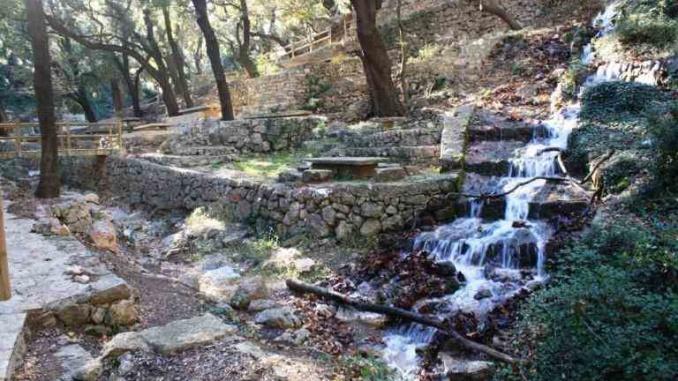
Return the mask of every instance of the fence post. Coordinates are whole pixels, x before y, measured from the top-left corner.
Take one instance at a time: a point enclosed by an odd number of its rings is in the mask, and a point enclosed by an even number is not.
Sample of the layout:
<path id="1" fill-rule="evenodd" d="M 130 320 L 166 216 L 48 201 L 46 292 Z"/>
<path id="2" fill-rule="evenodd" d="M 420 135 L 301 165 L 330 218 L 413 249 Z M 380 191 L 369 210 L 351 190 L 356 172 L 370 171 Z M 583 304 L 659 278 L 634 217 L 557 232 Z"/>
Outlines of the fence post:
<path id="1" fill-rule="evenodd" d="M 118 148 L 119 152 L 123 152 L 123 141 L 122 137 L 123 131 L 123 124 L 122 119 L 118 119 L 117 122 L 117 134 Z"/>
<path id="2" fill-rule="evenodd" d="M 14 132 L 15 136 L 16 153 L 17 157 L 21 157 L 22 153 L 22 148 L 21 143 L 22 145 L 21 130 L 21 126 L 19 122 L 17 122 L 15 126 Z"/>
<path id="3" fill-rule="evenodd" d="M 63 126 L 66 130 L 66 155 L 69 156 L 71 155 L 72 144 L 71 139 L 71 132 L 70 125 L 65 125 Z"/>
<path id="4" fill-rule="evenodd" d="M 8 257 L 6 247 L 4 224 L 4 213 L 2 196 L 2 192 L 0 192 L 0 301 L 10 300 L 11 296 L 11 291 L 9 279 L 9 272 Z"/>

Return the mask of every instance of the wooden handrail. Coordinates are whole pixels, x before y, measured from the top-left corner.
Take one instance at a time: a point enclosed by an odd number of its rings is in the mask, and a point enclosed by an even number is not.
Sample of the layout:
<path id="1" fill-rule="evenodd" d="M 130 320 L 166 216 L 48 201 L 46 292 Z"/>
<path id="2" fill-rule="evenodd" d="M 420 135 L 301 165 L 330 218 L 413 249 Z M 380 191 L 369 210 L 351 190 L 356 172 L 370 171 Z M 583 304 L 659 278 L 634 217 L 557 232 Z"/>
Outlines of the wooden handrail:
<path id="1" fill-rule="evenodd" d="M 119 120 L 115 122 L 94 123 L 60 122 L 56 124 L 58 128 L 57 139 L 59 146 L 59 155 L 70 156 L 75 153 L 82 155 L 99 155 L 103 153 L 111 153 L 123 150 L 122 129 L 122 121 Z M 0 151 L 0 158 L 4 158 L 21 157 L 30 154 L 39 153 L 41 150 L 24 150 L 23 143 L 37 143 L 41 142 L 41 136 L 35 133 L 29 134 L 23 134 L 21 129 L 29 127 L 34 128 L 40 125 L 37 123 L 1 123 L 0 129 L 7 131 L 7 130 L 15 132 L 9 136 L 0 136 L 0 141 L 14 141 L 15 151 Z M 98 138 L 100 143 L 97 147 L 91 148 L 82 148 L 77 142 L 86 142 L 90 145 L 97 140 Z M 81 127 L 85 129 L 92 128 L 96 130 L 97 127 L 101 128 L 98 133 L 87 133 L 78 129 L 74 129 L 74 127 Z"/>
<path id="2" fill-rule="evenodd" d="M 337 40 L 335 35 L 332 34 L 333 27 L 330 27 L 320 32 L 294 41 L 283 47 L 285 54 L 293 58 L 307 53 L 313 52 L 314 47 L 323 43 L 328 42 L 328 44 L 332 44 L 333 40 Z M 352 29 L 353 25 L 352 15 L 347 15 L 342 18 L 341 26 L 343 29 L 343 34 L 340 39 L 345 39 L 348 35 L 348 31 Z"/>
<path id="3" fill-rule="evenodd" d="M 9 273 L 8 256 L 6 246 L 4 223 L 4 219 L 3 196 L 1 191 L 0 194 L 0 301 L 10 300 L 11 296 L 11 290 L 9 278 Z"/>

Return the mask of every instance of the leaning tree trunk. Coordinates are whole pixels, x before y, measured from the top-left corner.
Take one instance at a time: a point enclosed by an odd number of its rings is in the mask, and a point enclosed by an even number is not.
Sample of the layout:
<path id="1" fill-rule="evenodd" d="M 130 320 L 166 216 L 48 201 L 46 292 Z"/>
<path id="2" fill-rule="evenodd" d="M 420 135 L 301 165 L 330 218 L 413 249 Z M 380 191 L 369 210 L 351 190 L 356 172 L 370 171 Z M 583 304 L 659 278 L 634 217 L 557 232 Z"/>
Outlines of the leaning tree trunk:
<path id="1" fill-rule="evenodd" d="M 370 96 L 372 108 L 372 115 L 381 117 L 396 116 L 401 116 L 405 113 L 397 90 L 394 85 L 391 74 L 392 65 L 383 41 L 376 25 L 376 19 L 378 0 L 350 0 L 357 17 L 357 33 L 361 48 L 360 57 L 363 65 Z"/>
<path id="2" fill-rule="evenodd" d="M 193 55 L 194 63 L 196 72 L 195 73 L 195 74 L 200 75 L 202 74 L 202 62 L 203 58 L 202 49 L 203 41 L 202 37 L 200 37 L 197 44 L 196 49 Z"/>
<path id="3" fill-rule="evenodd" d="M 516 20 L 498 3 L 494 0 L 480 0 L 479 5 L 481 11 L 494 15 L 498 17 L 503 21 L 513 30 L 522 30 L 522 25 Z"/>
<path id="4" fill-rule="evenodd" d="M 164 62 L 162 54 L 155 38 L 153 21 L 151 20 L 150 11 L 149 9 L 144 9 L 144 21 L 146 28 L 146 37 L 148 41 L 150 53 L 156 65 L 157 78 L 155 78 L 161 88 L 163 101 L 166 106 L 168 115 L 173 116 L 179 115 L 179 107 L 177 101 L 176 96 L 172 87 L 168 70 Z"/>
<path id="5" fill-rule="evenodd" d="M 49 46 L 42 0 L 25 0 L 25 5 L 27 16 L 27 26 L 30 37 L 33 54 L 34 71 L 33 76 L 34 88 L 41 134 L 41 147 L 40 178 L 35 197 L 42 198 L 51 198 L 58 197 L 60 193 L 60 182 L 58 164 L 58 150 L 57 131 L 55 114 L 51 73 L 51 61 L 49 51 Z"/>
<path id="6" fill-rule="evenodd" d="M 228 84 L 226 80 L 220 54 L 218 41 L 209 21 L 206 4 L 206 0 L 192 0 L 196 13 L 197 22 L 204 36 L 205 40 L 207 54 L 210 60 L 217 87 L 222 115 L 222 120 L 233 120 L 234 116 Z"/>
<path id="7" fill-rule="evenodd" d="M 175 79 L 177 90 L 181 95 L 184 100 L 186 107 L 190 108 L 194 106 L 191 96 L 187 79 L 184 68 L 185 68 L 185 63 L 180 49 L 174 37 L 171 20 L 170 18 L 169 7 L 165 6 L 162 9 L 167 39 L 171 52 L 171 59 L 175 74 Z"/>
<path id="8" fill-rule="evenodd" d="M 139 88 L 136 83 L 135 79 L 130 72 L 129 56 L 123 53 L 121 61 L 116 58 L 115 57 L 114 61 L 122 75 L 126 87 L 132 103 L 133 115 L 138 118 L 142 118 L 143 114 L 140 101 Z"/>
<path id="9" fill-rule="evenodd" d="M 80 85 L 75 93 L 70 95 L 71 99 L 80 105 L 83 111 L 86 120 L 90 123 L 96 123 L 98 120 L 98 118 L 90 100 L 87 94 L 87 92 L 84 86 Z"/>

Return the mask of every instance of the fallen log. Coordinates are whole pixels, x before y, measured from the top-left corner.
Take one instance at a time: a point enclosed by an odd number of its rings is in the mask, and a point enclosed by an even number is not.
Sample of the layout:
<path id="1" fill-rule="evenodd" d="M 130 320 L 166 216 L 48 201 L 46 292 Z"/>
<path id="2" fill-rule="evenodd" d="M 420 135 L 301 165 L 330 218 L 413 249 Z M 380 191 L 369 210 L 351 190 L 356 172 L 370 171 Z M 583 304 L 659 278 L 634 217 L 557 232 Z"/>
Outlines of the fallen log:
<path id="1" fill-rule="evenodd" d="M 352 307 L 359 310 L 381 314 L 424 325 L 436 328 L 450 337 L 464 348 L 483 353 L 495 359 L 511 364 L 518 364 L 520 360 L 482 344 L 472 341 L 455 331 L 447 327 L 443 321 L 402 309 L 393 307 L 365 302 L 333 291 L 325 288 L 319 287 L 291 279 L 287 279 L 286 284 L 289 289 L 296 292 L 314 294 L 329 300 Z"/>

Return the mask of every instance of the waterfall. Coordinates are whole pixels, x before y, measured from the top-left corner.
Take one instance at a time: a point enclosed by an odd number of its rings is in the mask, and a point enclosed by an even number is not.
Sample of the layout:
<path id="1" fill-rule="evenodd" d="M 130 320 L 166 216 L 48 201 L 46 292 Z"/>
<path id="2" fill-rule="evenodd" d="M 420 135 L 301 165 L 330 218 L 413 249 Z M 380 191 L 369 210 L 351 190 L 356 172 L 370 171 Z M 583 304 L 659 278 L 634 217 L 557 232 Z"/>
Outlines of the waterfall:
<path id="1" fill-rule="evenodd" d="M 421 233 L 415 240 L 413 251 L 426 250 L 438 261 L 451 261 L 467 280 L 458 291 L 441 299 L 446 302 L 450 311 L 473 313 L 481 317 L 502 302 L 510 298 L 529 282 L 542 282 L 548 277 L 544 270 L 546 245 L 553 232 L 547 223 L 537 220 L 529 220 L 530 204 L 534 197 L 546 184 L 546 180 L 537 180 L 522 187 L 506 196 L 506 205 L 503 219 L 487 223 L 480 218 L 484 202 L 477 200 L 470 200 L 468 217 L 460 218 L 431 232 Z M 535 135 L 527 145 L 515 152 L 508 173 L 499 179 L 496 192 L 507 191 L 531 178 L 559 176 L 556 151 L 543 152 L 545 148 L 567 148 L 568 137 L 578 123 L 581 106 L 577 100 L 563 107 L 559 107 L 552 101 L 552 115 L 543 122 L 546 132 Z M 386 347 L 383 352 L 385 361 L 396 370 L 403 380 L 415 380 L 418 372 L 417 348 L 425 346 L 430 340 L 434 331 L 415 325 L 395 328 L 386 334 L 384 341 Z M 596 72 L 585 80 L 580 93 L 588 87 L 604 82 L 620 80 L 623 65 L 613 63 L 600 66 Z M 598 30 L 597 37 L 603 37 L 614 30 L 614 21 L 621 2 L 615 1 L 596 17 L 593 23 Z M 590 43 L 583 50 L 581 61 L 588 65 L 594 62 L 597 54 Z M 521 262 L 526 258 L 535 257 L 531 279 L 522 279 L 521 270 L 526 270 Z M 493 280 L 486 272 L 486 265 L 491 262 L 503 275 L 502 280 Z M 489 292 L 490 297 L 476 298 L 480 291 Z"/>

